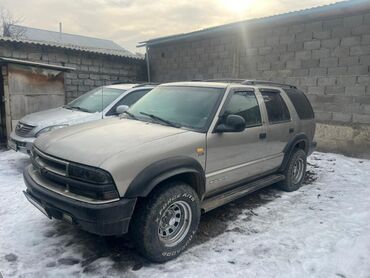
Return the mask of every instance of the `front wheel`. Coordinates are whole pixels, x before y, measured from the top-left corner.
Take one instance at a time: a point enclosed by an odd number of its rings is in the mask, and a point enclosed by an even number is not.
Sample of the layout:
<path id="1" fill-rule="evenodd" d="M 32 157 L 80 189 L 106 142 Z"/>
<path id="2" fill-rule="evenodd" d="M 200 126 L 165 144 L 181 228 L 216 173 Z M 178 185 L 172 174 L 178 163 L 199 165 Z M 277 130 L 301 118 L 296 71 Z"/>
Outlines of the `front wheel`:
<path id="1" fill-rule="evenodd" d="M 152 261 L 157 262 L 164 262 L 172 259 L 178 256 L 188 246 L 197 230 L 200 217 L 200 212 L 199 199 L 197 193 L 188 185 L 182 182 L 170 182 L 161 186 L 140 203 L 133 216 L 130 228 L 131 235 L 140 253 Z"/>
<path id="2" fill-rule="evenodd" d="M 294 191 L 300 188 L 304 180 L 306 172 L 307 157 L 305 151 L 301 149 L 295 149 L 290 158 L 285 170 L 283 172 L 285 179 L 278 184 L 281 189 L 289 192 Z"/>

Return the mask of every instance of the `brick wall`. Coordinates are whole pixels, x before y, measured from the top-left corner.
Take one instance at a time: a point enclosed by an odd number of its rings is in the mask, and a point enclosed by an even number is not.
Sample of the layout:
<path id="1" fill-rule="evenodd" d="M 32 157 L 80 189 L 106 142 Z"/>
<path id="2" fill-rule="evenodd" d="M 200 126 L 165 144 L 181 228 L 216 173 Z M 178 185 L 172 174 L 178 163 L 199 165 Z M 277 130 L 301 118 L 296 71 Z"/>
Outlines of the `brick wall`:
<path id="1" fill-rule="evenodd" d="M 0 42 L 0 56 L 10 58 L 26 60 L 37 62 L 54 64 L 59 65 L 76 68 L 75 71 L 65 73 L 65 83 L 66 103 L 95 87 L 105 85 L 111 84 L 118 81 L 141 81 L 146 80 L 145 63 L 143 59 L 133 59 L 122 57 L 99 54 L 78 51 L 52 47 L 29 44 L 12 42 Z"/>
<path id="2" fill-rule="evenodd" d="M 304 90 L 313 104 L 318 122 L 338 125 L 349 125 L 354 128 L 358 125 L 363 125 L 369 129 L 370 116 L 370 8 L 348 14 L 322 17 L 314 20 L 307 20 L 305 16 L 303 22 L 298 16 L 294 22 L 282 23 L 271 21 L 260 26 L 256 23 L 251 26 L 246 25 L 205 35 L 190 37 L 186 39 L 170 42 L 150 45 L 149 53 L 152 81 L 167 81 L 218 78 L 243 78 L 271 80 L 293 84 Z M 370 156 L 370 136 L 360 140 L 365 141 Z M 350 136 L 347 146 L 353 142 L 354 138 Z M 331 148 L 328 141 L 326 150 Z M 370 135 L 370 128 L 365 135 Z"/>

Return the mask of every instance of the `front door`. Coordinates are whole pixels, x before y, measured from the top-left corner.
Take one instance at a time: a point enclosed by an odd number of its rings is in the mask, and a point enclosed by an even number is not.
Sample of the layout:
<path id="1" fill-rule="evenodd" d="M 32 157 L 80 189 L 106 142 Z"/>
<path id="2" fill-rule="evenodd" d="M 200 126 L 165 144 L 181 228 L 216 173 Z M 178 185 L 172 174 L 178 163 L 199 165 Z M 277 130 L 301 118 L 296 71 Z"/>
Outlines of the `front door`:
<path id="1" fill-rule="evenodd" d="M 265 154 L 266 142 L 266 129 L 265 120 L 261 115 L 261 108 L 263 104 L 263 100 L 260 94 L 257 95 L 252 89 L 235 89 L 230 92 L 224 105 L 220 113 L 220 119 L 221 123 L 225 119 L 227 115 L 233 114 L 242 116 L 246 122 L 246 129 L 241 132 L 233 132 L 213 133 L 211 130 L 207 136 L 207 160 L 206 165 L 207 195 L 222 191 L 242 180 L 251 177 L 258 175 L 269 170 L 268 161 Z"/>

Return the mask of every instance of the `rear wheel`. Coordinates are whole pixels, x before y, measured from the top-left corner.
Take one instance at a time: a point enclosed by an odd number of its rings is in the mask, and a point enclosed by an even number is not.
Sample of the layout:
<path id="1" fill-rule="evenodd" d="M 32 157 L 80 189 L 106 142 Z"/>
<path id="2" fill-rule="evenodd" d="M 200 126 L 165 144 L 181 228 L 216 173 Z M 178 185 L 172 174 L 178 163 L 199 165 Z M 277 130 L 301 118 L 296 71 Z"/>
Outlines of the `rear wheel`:
<path id="1" fill-rule="evenodd" d="M 170 182 L 160 187 L 149 195 L 148 197 L 139 204 L 132 219 L 130 230 L 131 235 L 139 251 L 142 255 L 155 262 L 164 262 L 172 259 L 176 257 L 183 251 L 184 251 L 191 241 L 197 229 L 200 217 L 200 212 L 199 199 L 197 193 L 188 185 L 182 182 Z"/>
<path id="2" fill-rule="evenodd" d="M 305 151 L 301 149 L 295 149 L 293 152 L 283 173 L 285 175 L 285 179 L 278 184 L 281 189 L 289 192 L 294 191 L 300 188 L 304 180 L 306 172 L 307 157 Z"/>

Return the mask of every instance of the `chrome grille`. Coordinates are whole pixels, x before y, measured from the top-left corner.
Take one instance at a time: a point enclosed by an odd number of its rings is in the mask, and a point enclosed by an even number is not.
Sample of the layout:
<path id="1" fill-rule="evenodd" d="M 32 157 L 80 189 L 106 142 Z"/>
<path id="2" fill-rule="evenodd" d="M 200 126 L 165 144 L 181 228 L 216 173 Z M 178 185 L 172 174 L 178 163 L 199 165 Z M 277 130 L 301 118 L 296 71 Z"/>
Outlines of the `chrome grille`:
<path id="1" fill-rule="evenodd" d="M 16 135 L 24 137 L 30 137 L 29 134 L 35 127 L 35 126 L 30 125 L 20 122 L 19 121 L 15 129 L 15 131 Z"/>
<path id="2" fill-rule="evenodd" d="M 76 181 L 72 178 L 68 177 L 68 170 L 69 162 L 59 159 L 44 153 L 33 146 L 31 153 L 31 158 L 32 166 L 31 177 L 38 185 L 54 192 L 79 201 L 95 204 L 103 204 L 119 200 L 118 193 L 116 198 L 106 199 L 105 200 L 97 199 L 97 194 L 93 195 L 94 191 L 92 188 L 94 185 L 84 183 L 80 181 Z M 82 185 L 85 184 L 85 189 Z M 99 188 L 101 186 L 95 186 Z"/>
<path id="3" fill-rule="evenodd" d="M 37 169 L 42 169 L 42 168 L 54 173 L 62 176 L 66 176 L 67 172 L 68 162 L 52 157 L 43 153 L 37 149 L 33 147 L 31 155 L 31 159 L 33 166 Z"/>

